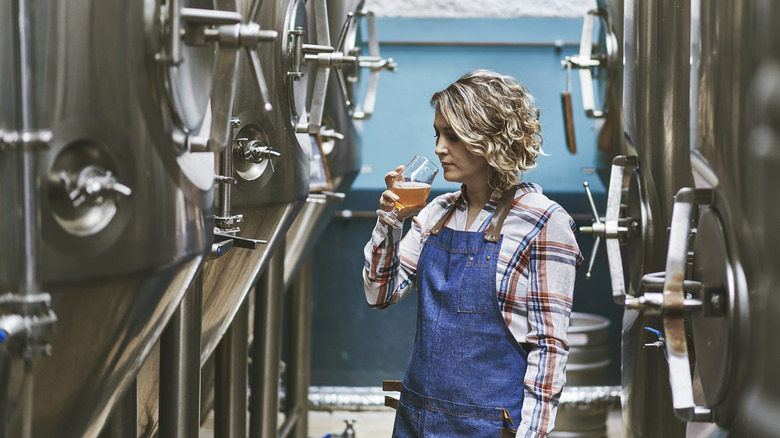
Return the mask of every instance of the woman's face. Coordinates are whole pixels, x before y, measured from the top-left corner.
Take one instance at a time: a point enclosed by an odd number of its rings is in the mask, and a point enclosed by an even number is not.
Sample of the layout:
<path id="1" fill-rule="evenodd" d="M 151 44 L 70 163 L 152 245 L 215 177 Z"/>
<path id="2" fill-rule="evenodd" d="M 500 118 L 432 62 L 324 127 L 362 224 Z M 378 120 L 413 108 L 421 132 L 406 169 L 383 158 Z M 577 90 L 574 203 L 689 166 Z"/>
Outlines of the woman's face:
<path id="1" fill-rule="evenodd" d="M 488 164 L 485 158 L 470 151 L 465 144 L 457 135 L 437 109 L 434 121 L 434 128 L 436 140 L 435 153 L 439 158 L 445 180 L 452 182 L 458 182 L 472 188 L 477 189 L 488 186 Z"/>

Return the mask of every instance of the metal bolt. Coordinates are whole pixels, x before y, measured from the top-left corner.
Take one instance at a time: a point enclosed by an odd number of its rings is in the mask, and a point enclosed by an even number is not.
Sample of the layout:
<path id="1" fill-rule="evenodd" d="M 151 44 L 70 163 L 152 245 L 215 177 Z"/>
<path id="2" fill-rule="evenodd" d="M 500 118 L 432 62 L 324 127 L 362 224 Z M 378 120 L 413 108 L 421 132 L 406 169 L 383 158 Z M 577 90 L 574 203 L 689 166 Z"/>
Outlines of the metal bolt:
<path id="1" fill-rule="evenodd" d="M 723 300 L 720 294 L 715 293 L 710 296 L 710 302 L 713 308 L 717 310 L 719 310 L 722 308 Z"/>

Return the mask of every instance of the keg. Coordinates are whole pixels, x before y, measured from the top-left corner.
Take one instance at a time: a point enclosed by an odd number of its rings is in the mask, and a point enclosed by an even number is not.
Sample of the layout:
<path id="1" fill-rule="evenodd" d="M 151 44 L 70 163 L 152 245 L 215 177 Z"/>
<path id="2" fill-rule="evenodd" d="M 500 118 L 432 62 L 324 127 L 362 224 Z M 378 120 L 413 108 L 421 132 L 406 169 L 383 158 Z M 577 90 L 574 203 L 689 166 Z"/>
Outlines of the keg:
<path id="1" fill-rule="evenodd" d="M 578 390 L 587 391 L 589 387 L 604 387 L 608 382 L 607 372 L 609 363 L 608 343 L 610 322 L 607 318 L 592 314 L 574 312 L 571 316 L 569 329 L 567 333 L 570 346 L 566 375 L 567 381 L 566 386 L 568 391 L 576 387 Z M 550 435 L 551 438 L 605 438 L 607 431 L 606 422 L 609 405 L 603 402 L 596 403 L 561 403 L 557 412 L 556 427 Z"/>

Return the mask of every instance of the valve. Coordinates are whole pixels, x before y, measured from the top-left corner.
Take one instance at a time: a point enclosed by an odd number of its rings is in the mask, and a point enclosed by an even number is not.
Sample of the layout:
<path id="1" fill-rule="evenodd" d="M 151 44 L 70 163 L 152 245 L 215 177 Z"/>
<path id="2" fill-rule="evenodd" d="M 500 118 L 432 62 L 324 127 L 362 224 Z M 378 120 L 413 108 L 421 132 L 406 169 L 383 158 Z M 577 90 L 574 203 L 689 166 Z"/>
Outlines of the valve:
<path id="1" fill-rule="evenodd" d="M 616 156 L 613 161 L 609 183 L 606 216 L 603 220 L 598 213 L 588 183 L 583 183 L 594 220 L 593 226 L 587 227 L 581 227 L 579 231 L 585 234 L 593 234 L 595 238 L 586 276 L 588 280 L 591 276 L 592 270 L 601 240 L 605 239 L 614 302 L 623 306 L 626 293 L 623 272 L 623 264 L 620 250 L 621 239 L 630 232 L 631 227 L 624 225 L 626 220 L 621 217 L 621 203 L 624 174 L 627 167 L 634 168 L 637 163 L 636 156 Z"/>
<path id="2" fill-rule="evenodd" d="M 274 159 L 278 159 L 281 155 L 280 153 L 275 151 L 268 146 L 264 145 L 259 140 L 249 140 L 246 138 L 235 139 L 238 145 L 234 152 L 234 156 L 241 161 L 246 161 L 258 164 L 268 159 L 273 173 L 274 170 Z"/>
<path id="3" fill-rule="evenodd" d="M 119 183 L 110 170 L 106 170 L 94 165 L 89 165 L 82 169 L 80 173 L 76 176 L 75 180 L 70 177 L 67 172 L 63 171 L 59 173 L 60 182 L 64 188 L 71 203 L 73 208 L 77 208 L 86 203 L 93 205 L 102 204 L 109 197 L 121 196 L 128 197 L 132 194 L 132 190 L 124 184 Z"/>
<path id="4" fill-rule="evenodd" d="M 662 331 L 660 331 L 651 327 L 644 327 L 644 329 L 656 335 L 658 339 L 652 343 L 644 344 L 643 348 L 655 348 L 664 349 L 665 353 L 665 338 Z"/>
<path id="5" fill-rule="evenodd" d="M 669 366 L 669 377 L 672 393 L 673 408 L 677 417 L 684 421 L 700 421 L 709 422 L 713 420 L 712 409 L 695 405 L 685 326 L 685 313 L 692 311 L 701 311 L 704 307 L 701 297 L 701 285 L 694 282 L 686 282 L 685 278 L 690 255 L 688 251 L 694 208 L 698 204 L 712 204 L 713 194 L 712 189 L 698 189 L 684 188 L 678 191 L 674 202 L 665 271 L 661 273 L 646 274 L 640 284 L 644 287 L 656 285 L 662 275 L 663 281 L 662 292 L 652 292 L 645 290 L 639 297 L 625 299 L 625 307 L 659 313 L 663 316 L 663 332 L 665 336 L 665 350 Z"/>
<path id="6" fill-rule="evenodd" d="M 345 419 L 344 421 L 346 425 L 344 432 L 341 435 L 342 438 L 355 438 L 356 434 L 354 428 L 355 420 L 353 419 Z"/>

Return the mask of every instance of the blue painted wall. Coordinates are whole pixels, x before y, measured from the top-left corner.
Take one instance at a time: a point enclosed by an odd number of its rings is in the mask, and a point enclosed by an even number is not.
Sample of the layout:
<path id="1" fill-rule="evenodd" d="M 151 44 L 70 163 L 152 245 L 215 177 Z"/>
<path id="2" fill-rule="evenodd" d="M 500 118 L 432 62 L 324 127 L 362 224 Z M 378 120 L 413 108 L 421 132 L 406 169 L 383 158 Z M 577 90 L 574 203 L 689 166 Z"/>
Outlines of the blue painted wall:
<path id="1" fill-rule="evenodd" d="M 566 71 L 561 68 L 561 59 L 577 52 L 582 23 L 580 19 L 523 18 L 509 19 L 425 19 L 383 18 L 377 24 L 382 56 L 392 58 L 398 63 L 398 72 L 382 72 L 374 117 L 363 123 L 363 170 L 354 183 L 353 190 L 384 188 L 383 174 L 400 164 L 405 164 L 416 153 L 434 158 L 433 120 L 434 114 L 429 102 L 432 94 L 444 88 L 470 70 L 485 68 L 514 76 L 530 90 L 540 110 L 545 152 L 550 155 L 542 158 L 537 168 L 526 174 L 525 180 L 540 183 L 548 193 L 581 191 L 583 181 L 588 181 L 595 192 L 603 194 L 604 188 L 592 170 L 595 166 L 594 121 L 586 118 L 582 109 L 578 78 L 573 74 L 572 91 L 578 154 L 570 155 L 565 145 L 560 94 L 566 87 Z M 455 186 L 440 178 L 433 187 L 450 190 Z"/>
<path id="2" fill-rule="evenodd" d="M 560 93 L 566 85 L 566 72 L 561 69 L 560 60 L 577 52 L 582 23 L 580 19 L 524 18 L 514 19 L 430 19 L 384 18 L 377 20 L 382 56 L 394 58 L 398 65 L 398 72 L 382 72 L 374 117 L 362 123 L 363 169 L 341 206 L 345 210 L 373 212 L 384 187 L 383 174 L 419 153 L 434 159 L 433 114 L 429 101 L 432 94 L 448 85 L 470 69 L 486 68 L 513 75 L 528 87 L 540 109 L 545 151 L 549 154 L 525 179 L 542 185 L 547 195 L 558 202 L 574 216 L 578 226 L 590 225 L 590 211 L 582 189 L 583 180 L 589 182 L 596 196 L 597 205 L 603 209 L 605 204 L 604 187 L 592 170 L 596 165 L 594 121 L 584 117 L 577 76 L 571 79 L 578 154 L 570 155 L 565 146 Z M 374 226 L 375 218 L 332 218 L 323 238 L 314 250 L 312 385 L 376 386 L 384 379 L 402 377 L 415 337 L 416 295 L 384 311 L 369 309 L 364 301 L 361 272 L 363 265 L 362 250 Z M 602 250 L 591 280 L 584 280 L 585 268 L 579 271 L 575 291 L 575 311 L 600 314 L 612 319 L 610 347 L 613 360 L 610 374 L 611 384 L 619 384 L 619 345 L 621 309 L 612 303 L 606 263 Z M 439 177 L 431 195 L 458 188 Z M 580 235 L 578 239 L 584 255 L 589 257 L 593 238 Z"/>

